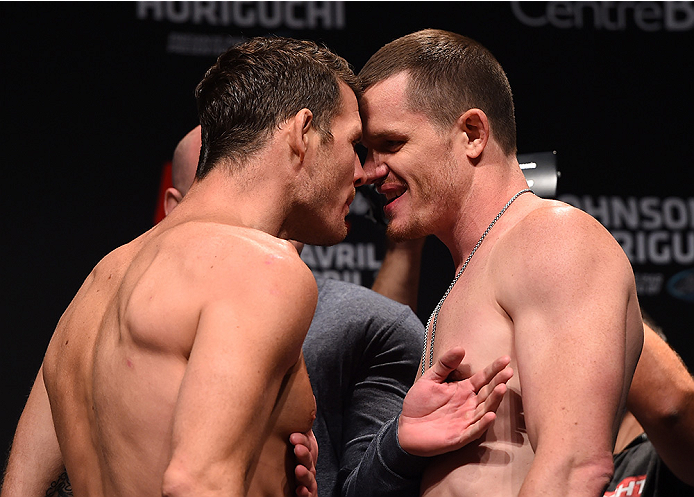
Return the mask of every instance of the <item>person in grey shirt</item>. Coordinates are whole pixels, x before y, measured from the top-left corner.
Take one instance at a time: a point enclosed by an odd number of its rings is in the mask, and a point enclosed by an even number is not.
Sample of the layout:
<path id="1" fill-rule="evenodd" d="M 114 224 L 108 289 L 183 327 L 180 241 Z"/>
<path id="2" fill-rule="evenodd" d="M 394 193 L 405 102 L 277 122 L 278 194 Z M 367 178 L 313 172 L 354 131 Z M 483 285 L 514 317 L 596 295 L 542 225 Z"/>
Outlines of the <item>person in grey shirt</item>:
<path id="1" fill-rule="evenodd" d="M 359 466 L 364 453 L 385 424 L 394 433 L 394 421 L 400 412 L 403 400 L 416 375 L 423 341 L 423 325 L 410 308 L 361 286 L 337 280 L 317 278 L 319 294 L 315 315 L 302 347 L 314 394 L 317 400 L 317 415 L 313 427 L 319 448 L 316 476 L 319 496 L 360 495 L 357 476 L 365 469 Z M 397 489 L 397 495 L 419 494 L 417 463 L 424 459 L 402 453 L 399 458 L 397 442 L 385 445 L 395 452 L 394 461 L 404 461 L 389 469 L 377 456 L 367 482 L 374 495 L 387 495 L 388 490 Z M 408 464 L 414 465 L 410 471 Z"/>

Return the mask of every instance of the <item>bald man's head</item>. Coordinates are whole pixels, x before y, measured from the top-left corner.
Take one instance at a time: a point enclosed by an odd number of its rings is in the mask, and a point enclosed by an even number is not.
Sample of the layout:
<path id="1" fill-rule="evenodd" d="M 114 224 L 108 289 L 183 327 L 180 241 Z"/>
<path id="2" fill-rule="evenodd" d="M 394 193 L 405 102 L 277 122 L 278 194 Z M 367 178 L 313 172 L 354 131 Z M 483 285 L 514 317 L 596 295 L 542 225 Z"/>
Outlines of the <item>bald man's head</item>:
<path id="1" fill-rule="evenodd" d="M 172 179 L 173 187 L 168 188 L 165 193 L 164 202 L 164 207 L 165 215 L 168 215 L 180 202 L 192 185 L 195 178 L 201 147 L 201 126 L 199 125 L 192 130 L 179 142 L 174 151 L 172 163 Z M 290 240 L 290 241 L 300 254 L 304 245 L 303 243 Z"/>
<path id="2" fill-rule="evenodd" d="M 192 184 L 195 176 L 199 159 L 201 146 L 201 127 L 198 125 L 185 136 L 178 144 L 174 151 L 172 165 L 172 176 L 173 186 L 185 195 Z"/>
<path id="3" fill-rule="evenodd" d="M 172 163 L 172 181 L 173 187 L 167 189 L 165 193 L 164 202 L 164 209 L 166 216 L 175 208 L 190 188 L 194 180 L 199 159 L 201 144 L 201 129 L 199 125 L 192 130 L 179 142 L 174 151 Z"/>

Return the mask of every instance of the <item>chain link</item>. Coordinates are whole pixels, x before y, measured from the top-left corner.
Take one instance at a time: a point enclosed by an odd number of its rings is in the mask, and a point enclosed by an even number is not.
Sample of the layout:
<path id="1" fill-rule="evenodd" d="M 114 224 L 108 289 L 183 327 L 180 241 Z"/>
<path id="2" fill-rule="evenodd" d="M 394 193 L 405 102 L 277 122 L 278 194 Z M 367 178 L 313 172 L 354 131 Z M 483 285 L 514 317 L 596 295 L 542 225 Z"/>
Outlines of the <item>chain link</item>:
<path id="1" fill-rule="evenodd" d="M 444 302 L 458 280 L 462 275 L 469 263 L 471 259 L 485 238 L 492 228 L 514 201 L 521 195 L 532 191 L 529 189 L 525 189 L 516 193 L 507 203 L 496 216 L 486 229 L 464 262 L 462 266 L 458 271 L 441 299 L 428 319 L 425 331 L 425 337 L 421 363 L 421 374 L 424 374 L 426 366 L 426 354 L 429 329 L 431 325 L 431 341 L 429 361 L 429 368 L 433 367 L 434 345 L 436 326 L 439 312 Z"/>

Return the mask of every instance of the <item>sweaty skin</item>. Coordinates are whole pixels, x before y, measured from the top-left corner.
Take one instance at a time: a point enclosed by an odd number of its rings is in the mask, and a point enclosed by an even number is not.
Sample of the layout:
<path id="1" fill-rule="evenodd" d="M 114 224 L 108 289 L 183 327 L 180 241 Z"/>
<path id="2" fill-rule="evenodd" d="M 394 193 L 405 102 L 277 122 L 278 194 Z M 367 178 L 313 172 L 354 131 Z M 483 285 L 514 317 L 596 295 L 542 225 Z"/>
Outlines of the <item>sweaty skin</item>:
<path id="1" fill-rule="evenodd" d="M 174 198 L 177 207 L 153 229 L 105 257 L 85 281 L 58 324 L 16 430 L 2 490 L 3 497 L 43 494 L 66 468 L 76 495 L 111 496 L 294 495 L 295 486 L 308 483 L 294 473 L 290 434 L 308 432 L 315 416 L 315 403 L 300 350 L 318 301 L 315 279 L 287 239 L 297 238 L 317 244 L 334 244 L 346 235 L 345 217 L 356 190 L 367 179 L 354 148 L 362 133 L 355 94 L 340 82 L 341 108 L 330 124 L 334 139 L 328 140 L 312 125 L 313 113 L 305 107 L 285 121 L 249 163 L 218 164 L 194 182 L 184 198 Z"/>
<path id="2" fill-rule="evenodd" d="M 628 277 L 628 262 L 616 243 L 610 243 L 603 228 L 580 212 L 556 202 L 547 202 L 528 195 L 519 198 L 492 230 L 451 292 L 439 315 L 434 356 L 453 345 L 463 343 L 469 351 L 466 357 L 473 373 L 501 352 L 512 356 L 511 366 L 519 373 L 508 382 L 509 391 L 499 407 L 494 424 L 480 440 L 453 453 L 441 456 L 429 465 L 422 482 L 422 496 L 517 496 L 527 479 L 532 478 L 531 466 L 540 459 L 545 467 L 552 468 L 553 449 L 542 437 L 573 445 L 573 438 L 582 436 L 598 441 L 616 430 L 613 421 L 629 389 L 629 381 L 617 382 L 604 372 L 614 370 L 633 371 L 636 353 L 628 348 L 640 343 L 641 321 L 633 282 Z M 583 237 L 605 241 L 605 254 L 588 253 L 580 242 Z M 577 269 L 583 267 L 587 276 L 582 288 L 562 288 Z M 585 307 L 593 312 L 578 323 L 564 321 L 571 309 Z M 598 306 L 588 297 L 607 288 Z M 580 330 L 592 330 L 609 324 L 609 333 L 588 333 Z M 621 402 L 593 401 L 600 393 Z M 614 350 L 627 357 L 626 368 L 615 355 Z M 598 273 L 587 269 L 590 265 L 599 267 Z M 550 301 L 556 310 L 543 306 Z M 573 381 L 585 377 L 581 384 Z"/>
<path id="3" fill-rule="evenodd" d="M 294 482 L 287 482 L 287 463 L 294 460 L 288 437 L 293 432 L 304 432 L 311 428 L 315 413 L 315 404 L 300 348 L 316 304 L 316 283 L 290 244 L 258 231 L 212 222 L 170 223 L 166 221 L 105 257 L 91 273 L 60 320 L 44 361 L 44 376 L 59 441 L 72 441 L 62 446 L 64 461 L 75 495 L 122 495 L 161 496 L 164 474 L 185 467 L 194 474 L 207 474 L 210 487 L 249 488 L 248 495 L 294 495 Z"/>

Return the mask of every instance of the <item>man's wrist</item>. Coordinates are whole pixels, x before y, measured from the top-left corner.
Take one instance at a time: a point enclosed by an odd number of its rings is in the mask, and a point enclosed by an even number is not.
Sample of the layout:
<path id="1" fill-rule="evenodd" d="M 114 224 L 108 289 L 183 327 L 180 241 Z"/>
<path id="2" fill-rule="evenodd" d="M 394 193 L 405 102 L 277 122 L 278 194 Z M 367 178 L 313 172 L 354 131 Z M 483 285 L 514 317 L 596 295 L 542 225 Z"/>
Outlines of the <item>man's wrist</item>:
<path id="1" fill-rule="evenodd" d="M 379 456 L 386 467 L 393 472 L 406 479 L 419 478 L 428 464 L 430 458 L 415 455 L 408 453 L 401 445 L 399 439 L 398 424 L 399 416 L 385 424 L 379 435 Z"/>

